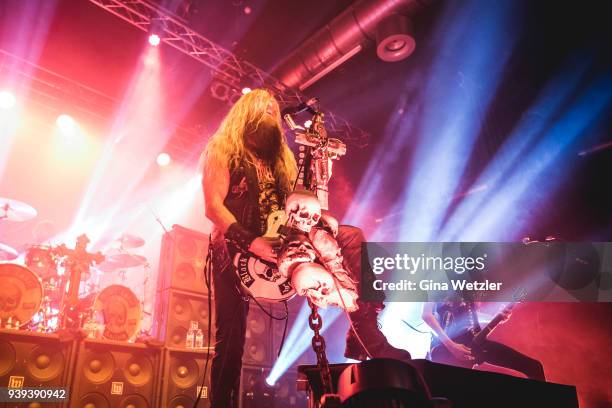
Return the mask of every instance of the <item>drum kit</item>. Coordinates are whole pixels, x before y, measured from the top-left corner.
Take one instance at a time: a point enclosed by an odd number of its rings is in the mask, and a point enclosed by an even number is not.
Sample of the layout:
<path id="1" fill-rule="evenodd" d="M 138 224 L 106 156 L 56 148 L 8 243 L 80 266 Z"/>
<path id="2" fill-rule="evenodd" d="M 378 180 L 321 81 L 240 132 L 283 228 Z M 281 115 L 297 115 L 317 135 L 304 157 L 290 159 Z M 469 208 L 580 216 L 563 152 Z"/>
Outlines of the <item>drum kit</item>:
<path id="1" fill-rule="evenodd" d="M 135 235 L 124 234 L 113 241 L 113 253 L 89 253 L 86 248 L 89 240 L 85 234 L 78 237 L 76 247 L 72 250 L 65 245 L 29 245 L 24 248 L 25 256 L 23 264 L 18 261 L 20 251 L 0 242 L 0 328 L 28 330 L 47 333 L 80 332 L 89 337 L 98 337 L 121 341 L 134 341 L 139 335 L 148 335 L 140 326 L 144 313 L 144 297 L 148 273 L 139 274 L 143 279 L 143 294 L 140 298 L 126 285 L 126 275 L 138 267 L 148 268 L 147 258 L 128 251 L 145 245 L 145 240 Z M 37 211 L 29 205 L 19 201 L 0 197 L 0 222 L 22 222 L 36 217 Z M 106 285 L 100 285 L 103 276 L 108 276 Z"/>

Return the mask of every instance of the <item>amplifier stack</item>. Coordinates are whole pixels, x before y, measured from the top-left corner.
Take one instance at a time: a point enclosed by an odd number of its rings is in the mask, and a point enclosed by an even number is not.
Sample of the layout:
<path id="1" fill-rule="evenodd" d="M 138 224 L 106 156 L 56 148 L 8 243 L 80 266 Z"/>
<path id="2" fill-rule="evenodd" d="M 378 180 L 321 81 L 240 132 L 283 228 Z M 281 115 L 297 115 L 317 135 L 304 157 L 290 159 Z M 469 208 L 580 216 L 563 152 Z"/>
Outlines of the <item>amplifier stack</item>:
<path id="1" fill-rule="evenodd" d="M 161 375 L 160 406 L 171 408 L 193 406 L 199 391 L 201 395 L 198 407 L 210 407 L 210 372 L 213 328 L 207 325 L 214 322 L 209 306 L 209 294 L 204 275 L 204 270 L 208 248 L 208 236 L 181 226 L 174 225 L 172 230 L 163 235 L 158 278 L 156 301 L 156 321 L 154 334 L 163 344 L 163 369 Z M 194 347 L 196 342 L 187 335 L 192 325 L 196 327 L 203 339 L 202 343 Z M 207 358 L 209 370 L 206 374 L 206 383 L 202 385 Z"/>

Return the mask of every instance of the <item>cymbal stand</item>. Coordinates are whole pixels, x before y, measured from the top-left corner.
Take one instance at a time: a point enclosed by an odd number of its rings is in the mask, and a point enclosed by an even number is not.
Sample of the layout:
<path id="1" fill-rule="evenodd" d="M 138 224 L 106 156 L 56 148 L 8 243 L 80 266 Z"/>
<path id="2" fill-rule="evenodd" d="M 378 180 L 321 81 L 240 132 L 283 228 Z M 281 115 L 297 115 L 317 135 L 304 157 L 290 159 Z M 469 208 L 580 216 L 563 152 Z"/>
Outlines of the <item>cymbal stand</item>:
<path id="1" fill-rule="evenodd" d="M 149 263 L 144 264 L 144 270 L 146 271 L 144 275 L 142 296 L 140 297 L 141 309 L 143 316 L 143 321 L 146 314 L 150 318 L 152 313 L 145 311 L 145 302 L 148 291 L 147 292 L 148 282 L 150 278 L 150 274 L 151 268 Z M 151 337 L 151 329 L 152 325 L 150 323 L 148 329 L 146 329 L 141 325 L 139 337 L 142 336 Z"/>

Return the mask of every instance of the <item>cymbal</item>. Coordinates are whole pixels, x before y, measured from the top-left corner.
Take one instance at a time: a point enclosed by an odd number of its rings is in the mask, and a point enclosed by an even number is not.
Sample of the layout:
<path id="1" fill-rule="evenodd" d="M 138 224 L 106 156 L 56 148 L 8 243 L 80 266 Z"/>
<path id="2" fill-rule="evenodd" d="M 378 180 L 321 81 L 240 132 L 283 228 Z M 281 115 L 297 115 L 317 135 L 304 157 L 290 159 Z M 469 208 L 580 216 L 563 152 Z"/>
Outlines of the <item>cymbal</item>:
<path id="1" fill-rule="evenodd" d="M 13 248 L 5 244 L 0 243 L 0 261 L 9 261 L 14 259 L 18 257 L 18 251 Z"/>
<path id="2" fill-rule="evenodd" d="M 33 218 L 37 216 L 37 212 L 34 208 L 27 204 L 20 201 L 2 197 L 0 197 L 0 220 L 4 220 L 20 222 L 21 221 L 26 221 Z"/>
<path id="3" fill-rule="evenodd" d="M 111 272 L 115 271 L 119 269 L 135 267 L 145 265 L 147 261 L 146 257 L 139 255 L 123 253 L 121 254 L 112 255 L 106 257 L 106 261 L 98 265 L 98 269 L 104 272 Z"/>
<path id="4" fill-rule="evenodd" d="M 131 234 L 127 234 L 123 233 L 115 242 L 119 242 L 123 248 L 127 248 L 131 249 L 140 247 L 144 245 L 146 241 L 142 238 L 138 236 Z"/>

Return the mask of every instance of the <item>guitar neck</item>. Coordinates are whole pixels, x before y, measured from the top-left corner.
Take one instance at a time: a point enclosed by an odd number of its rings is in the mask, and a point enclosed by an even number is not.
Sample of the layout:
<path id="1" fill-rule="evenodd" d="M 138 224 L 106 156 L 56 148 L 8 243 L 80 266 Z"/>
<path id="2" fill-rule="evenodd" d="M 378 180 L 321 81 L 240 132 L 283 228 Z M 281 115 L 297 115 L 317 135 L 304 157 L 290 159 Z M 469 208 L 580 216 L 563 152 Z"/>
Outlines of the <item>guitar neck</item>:
<path id="1" fill-rule="evenodd" d="M 495 328 L 497 325 L 503 321 L 503 313 L 510 310 L 515 306 L 514 302 L 504 308 L 504 310 L 496 315 L 474 338 L 472 343 L 475 345 L 480 345 Z"/>

